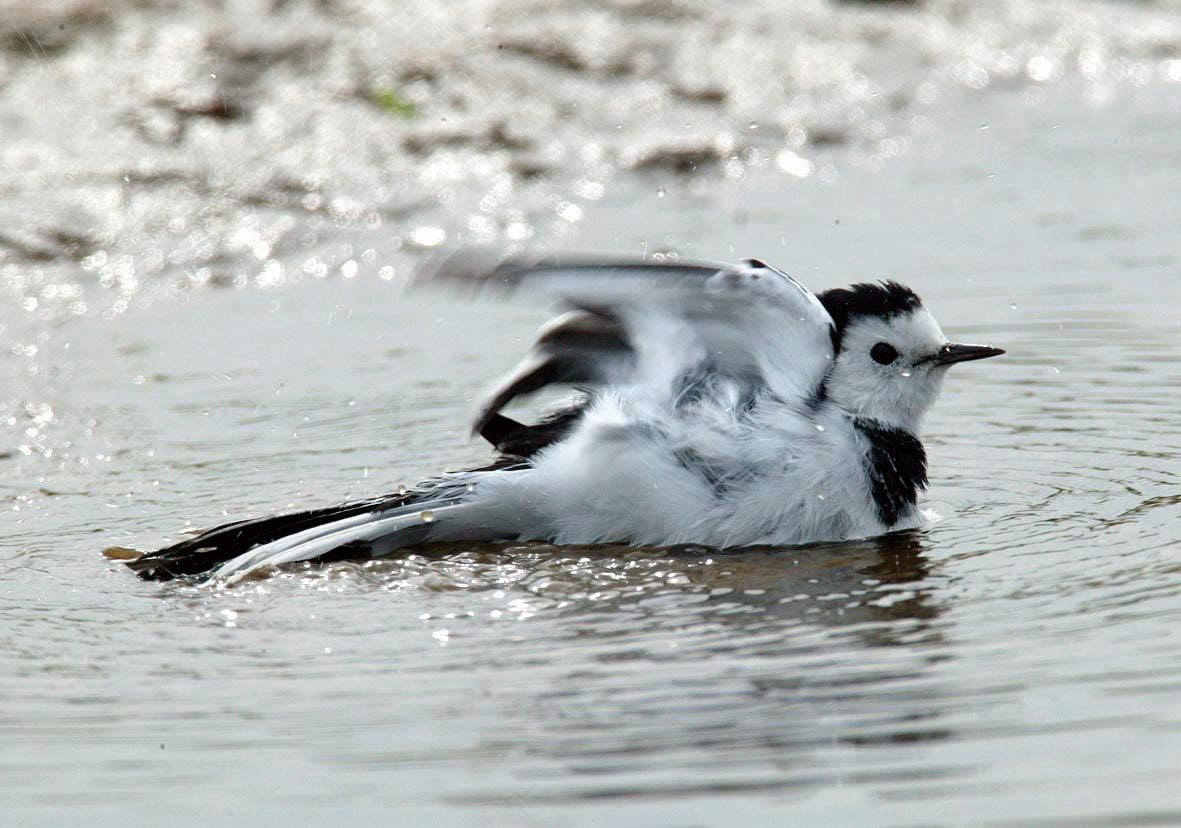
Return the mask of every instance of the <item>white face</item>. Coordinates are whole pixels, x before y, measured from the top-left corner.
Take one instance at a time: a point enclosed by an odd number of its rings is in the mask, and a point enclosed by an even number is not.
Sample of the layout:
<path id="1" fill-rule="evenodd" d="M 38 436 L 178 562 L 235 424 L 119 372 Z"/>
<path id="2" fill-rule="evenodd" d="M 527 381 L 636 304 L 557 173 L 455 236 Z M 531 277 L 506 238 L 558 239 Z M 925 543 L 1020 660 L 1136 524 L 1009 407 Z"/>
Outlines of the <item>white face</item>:
<path id="1" fill-rule="evenodd" d="M 948 366 L 937 364 L 936 357 L 947 340 L 937 323 L 924 307 L 890 317 L 858 317 L 851 320 L 844 332 L 841 349 L 828 379 L 828 398 L 856 415 L 872 418 L 916 433 L 926 412 L 938 397 Z"/>

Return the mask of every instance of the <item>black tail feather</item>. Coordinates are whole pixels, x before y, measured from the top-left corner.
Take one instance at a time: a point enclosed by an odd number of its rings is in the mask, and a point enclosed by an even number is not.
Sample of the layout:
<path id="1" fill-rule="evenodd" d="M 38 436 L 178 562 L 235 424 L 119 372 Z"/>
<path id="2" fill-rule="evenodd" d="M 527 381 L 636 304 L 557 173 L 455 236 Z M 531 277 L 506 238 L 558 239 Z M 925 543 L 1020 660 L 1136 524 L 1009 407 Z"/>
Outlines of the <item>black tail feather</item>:
<path id="1" fill-rule="evenodd" d="M 326 523 L 364 513 L 404 505 L 420 497 L 421 493 L 407 492 L 329 507 L 233 522 L 206 531 L 196 536 L 126 563 L 143 579 L 165 581 L 180 577 L 201 575 L 259 545 Z"/>

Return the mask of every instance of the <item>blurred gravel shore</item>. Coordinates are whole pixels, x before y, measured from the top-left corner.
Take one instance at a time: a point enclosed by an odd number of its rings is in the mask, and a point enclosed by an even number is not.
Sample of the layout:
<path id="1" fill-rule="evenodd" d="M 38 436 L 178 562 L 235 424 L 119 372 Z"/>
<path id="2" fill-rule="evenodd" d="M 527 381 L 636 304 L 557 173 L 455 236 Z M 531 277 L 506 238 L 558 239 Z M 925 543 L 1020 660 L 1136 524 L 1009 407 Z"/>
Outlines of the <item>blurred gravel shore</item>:
<path id="1" fill-rule="evenodd" d="M 781 177 L 835 176 L 841 163 L 879 165 L 903 153 L 932 126 L 946 97 L 1081 77 L 1096 95 L 1124 86 L 1181 81 L 1181 19 L 1176 1 L 1149 3 L 931 0 L 919 4 L 757 0 L 721 4 L 695 0 L 621 0 L 592 4 L 566 0 L 244 0 L 224 3 L 169 0 L 0 0 L 0 313 L 22 308 L 43 318 L 98 312 L 117 315 L 137 297 L 209 284 L 273 286 L 308 277 L 402 274 L 417 252 L 448 240 L 548 243 L 563 240 L 624 171 L 664 178 L 738 179 L 753 170 Z"/>

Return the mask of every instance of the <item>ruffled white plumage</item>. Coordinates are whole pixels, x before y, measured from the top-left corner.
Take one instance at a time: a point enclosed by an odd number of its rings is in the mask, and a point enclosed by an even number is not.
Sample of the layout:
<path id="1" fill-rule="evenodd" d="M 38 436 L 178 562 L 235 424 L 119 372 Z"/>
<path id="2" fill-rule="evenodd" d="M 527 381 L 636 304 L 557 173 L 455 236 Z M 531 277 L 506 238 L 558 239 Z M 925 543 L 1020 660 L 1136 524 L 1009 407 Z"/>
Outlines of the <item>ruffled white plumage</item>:
<path id="1" fill-rule="evenodd" d="M 542 539 L 561 544 L 615 541 L 640 545 L 699 543 L 722 546 L 791 543 L 871 534 L 880 530 L 862 477 L 846 473 L 857 464 L 857 440 L 846 418 L 816 408 L 816 394 L 833 359 L 832 320 L 813 294 L 785 273 L 756 262 L 735 266 L 692 264 L 663 266 L 602 263 L 502 263 L 490 268 L 465 254 L 435 266 L 426 280 L 482 284 L 500 291 L 536 291 L 574 309 L 542 330 L 539 342 L 558 341 L 558 346 L 534 352 L 491 393 L 481 421 L 514 399 L 514 385 L 543 367 L 555 354 L 566 363 L 553 381 L 576 380 L 592 392 L 580 418 L 568 436 L 538 451 L 526 468 L 462 474 L 464 493 L 444 506 L 428 502 L 354 516 L 254 548 L 219 566 L 214 576 L 238 578 L 255 569 L 312 558 L 349 542 L 378 542 L 421 524 L 428 513 L 431 540 L 455 539 L 466 534 Z M 567 348 L 588 313 L 626 341 L 626 352 L 593 332 Z M 834 503 L 856 504 L 856 508 L 833 509 Z"/>

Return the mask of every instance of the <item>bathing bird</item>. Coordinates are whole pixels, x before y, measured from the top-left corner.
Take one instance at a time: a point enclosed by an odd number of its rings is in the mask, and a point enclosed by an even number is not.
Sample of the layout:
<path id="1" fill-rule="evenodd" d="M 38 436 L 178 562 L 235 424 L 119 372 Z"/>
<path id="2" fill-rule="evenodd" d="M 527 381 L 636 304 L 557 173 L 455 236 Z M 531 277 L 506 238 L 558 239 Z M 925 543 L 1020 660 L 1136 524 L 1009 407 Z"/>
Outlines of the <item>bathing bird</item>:
<path id="1" fill-rule="evenodd" d="M 486 251 L 460 248 L 423 266 L 416 282 L 456 285 L 477 293 L 532 292 L 556 301 L 562 313 L 540 329 L 530 352 L 483 398 L 472 429 L 493 446 L 497 457 L 484 467 L 442 474 L 398 493 L 334 506 L 240 521 L 215 528 L 128 563 L 144 579 L 238 579 L 257 570 L 300 561 L 377 558 L 431 542 L 538 540 L 560 545 L 606 543 L 654 547 L 690 544 L 721 548 L 795 544 L 869 537 L 924 524 L 919 498 L 927 483 L 927 461 L 919 431 L 952 365 L 1003 354 L 1002 348 L 949 342 L 916 292 L 895 281 L 859 283 L 814 294 L 784 271 L 752 258 L 738 264 L 565 255 L 495 257 Z M 573 393 L 567 404 L 526 424 L 503 413 L 508 404 L 553 385 Z"/>

